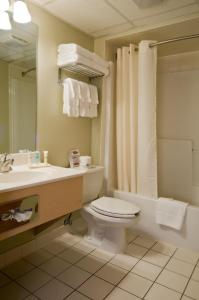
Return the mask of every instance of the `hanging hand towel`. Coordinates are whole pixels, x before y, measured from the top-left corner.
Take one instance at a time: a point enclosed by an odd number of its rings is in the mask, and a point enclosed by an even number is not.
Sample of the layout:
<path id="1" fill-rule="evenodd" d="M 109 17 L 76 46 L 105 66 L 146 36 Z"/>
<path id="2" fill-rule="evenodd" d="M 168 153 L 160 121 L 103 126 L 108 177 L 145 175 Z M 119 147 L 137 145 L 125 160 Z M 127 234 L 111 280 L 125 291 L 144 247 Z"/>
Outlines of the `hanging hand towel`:
<path id="1" fill-rule="evenodd" d="M 79 82 L 80 90 L 80 102 L 79 109 L 81 118 L 82 117 L 89 117 L 90 115 L 90 110 L 91 96 L 89 86 L 87 83 L 83 82 Z"/>
<path id="2" fill-rule="evenodd" d="M 97 107 L 99 103 L 98 94 L 97 87 L 93 85 L 89 85 L 90 93 L 91 96 L 90 111 L 89 115 L 91 119 L 92 118 L 97 117 Z"/>
<path id="3" fill-rule="evenodd" d="M 64 88 L 63 95 L 63 113 L 66 114 L 71 117 L 79 117 L 79 99 L 78 94 L 79 96 L 79 90 L 78 83 L 77 81 L 70 78 L 68 78 L 64 80 L 63 84 Z"/>
<path id="4" fill-rule="evenodd" d="M 182 227 L 186 211 L 188 204 L 183 202 L 167 198 L 159 198 L 157 202 L 156 213 L 156 223 L 170 227 L 171 227 L 179 231 Z"/>

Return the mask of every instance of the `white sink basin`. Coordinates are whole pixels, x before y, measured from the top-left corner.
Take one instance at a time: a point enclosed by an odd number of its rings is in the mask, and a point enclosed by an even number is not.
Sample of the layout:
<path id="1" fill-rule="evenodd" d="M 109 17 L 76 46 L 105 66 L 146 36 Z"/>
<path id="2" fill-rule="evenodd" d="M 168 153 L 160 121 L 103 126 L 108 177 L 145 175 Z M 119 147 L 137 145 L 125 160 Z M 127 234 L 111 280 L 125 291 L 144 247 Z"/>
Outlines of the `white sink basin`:
<path id="1" fill-rule="evenodd" d="M 0 173 L 0 193 L 19 189 L 26 188 L 38 185 L 46 184 L 46 183 L 64 180 L 74 177 L 81 176 L 85 173 L 85 170 L 65 168 L 54 166 L 32 169 L 31 169 L 26 165 L 21 165 L 19 166 L 13 166 L 13 170 L 8 173 Z"/>

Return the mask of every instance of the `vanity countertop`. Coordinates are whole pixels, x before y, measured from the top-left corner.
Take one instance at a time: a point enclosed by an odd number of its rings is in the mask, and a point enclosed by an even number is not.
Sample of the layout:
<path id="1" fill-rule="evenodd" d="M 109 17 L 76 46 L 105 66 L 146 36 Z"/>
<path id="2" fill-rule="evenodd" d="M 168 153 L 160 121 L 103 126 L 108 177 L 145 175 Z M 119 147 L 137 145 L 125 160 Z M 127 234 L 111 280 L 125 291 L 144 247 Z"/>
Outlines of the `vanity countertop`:
<path id="1" fill-rule="evenodd" d="M 58 181 L 69 179 L 75 177 L 82 176 L 86 171 L 83 169 L 70 168 L 66 168 L 55 166 L 51 166 L 33 169 L 28 167 L 28 165 L 21 165 L 19 166 L 14 166 L 12 171 L 5 173 L 0 173 L 0 193 L 2 193 L 17 190 L 26 188 L 36 186 Z"/>

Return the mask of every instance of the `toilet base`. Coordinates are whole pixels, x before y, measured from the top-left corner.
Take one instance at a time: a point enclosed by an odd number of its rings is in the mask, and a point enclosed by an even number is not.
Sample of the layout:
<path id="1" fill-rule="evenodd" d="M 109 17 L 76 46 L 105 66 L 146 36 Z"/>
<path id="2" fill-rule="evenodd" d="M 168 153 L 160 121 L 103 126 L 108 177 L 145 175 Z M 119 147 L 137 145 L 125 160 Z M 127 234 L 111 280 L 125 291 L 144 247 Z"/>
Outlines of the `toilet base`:
<path id="1" fill-rule="evenodd" d="M 115 254 L 124 252 L 127 246 L 126 235 L 125 229 L 132 226 L 134 219 L 122 220 L 118 218 L 114 218 L 114 223 L 113 218 L 102 216 L 95 212 L 93 212 L 88 208 L 84 208 L 80 211 L 82 216 L 87 223 L 88 227 L 88 231 L 86 236 L 84 238 L 85 240 L 95 246 L 104 250 Z"/>

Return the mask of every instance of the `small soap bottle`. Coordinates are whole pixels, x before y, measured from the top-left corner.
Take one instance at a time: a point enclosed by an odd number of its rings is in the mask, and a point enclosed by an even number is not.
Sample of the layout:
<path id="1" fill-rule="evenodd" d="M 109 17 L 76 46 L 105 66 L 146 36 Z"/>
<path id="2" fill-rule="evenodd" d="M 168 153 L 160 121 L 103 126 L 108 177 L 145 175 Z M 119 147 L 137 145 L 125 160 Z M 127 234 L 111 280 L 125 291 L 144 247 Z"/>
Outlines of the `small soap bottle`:
<path id="1" fill-rule="evenodd" d="M 47 165 L 48 165 L 48 151 L 43 151 L 44 159 L 44 164 Z"/>
<path id="2" fill-rule="evenodd" d="M 40 164 L 40 152 L 39 151 L 35 151 L 34 162 L 36 164 Z"/>

